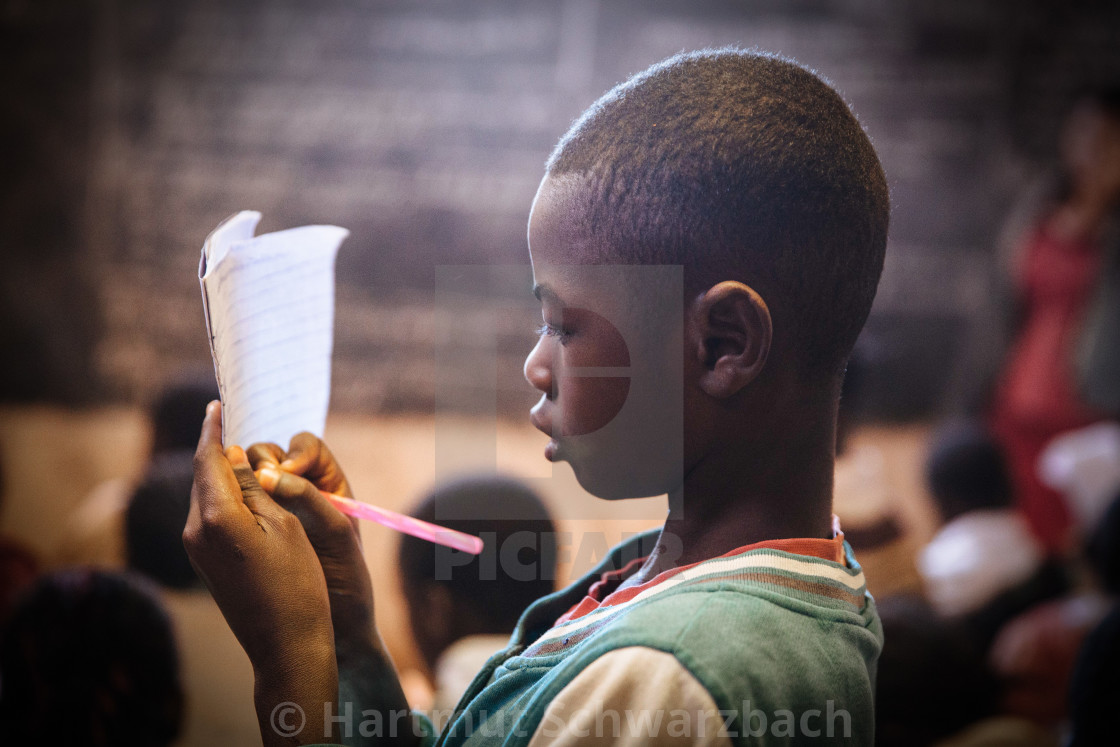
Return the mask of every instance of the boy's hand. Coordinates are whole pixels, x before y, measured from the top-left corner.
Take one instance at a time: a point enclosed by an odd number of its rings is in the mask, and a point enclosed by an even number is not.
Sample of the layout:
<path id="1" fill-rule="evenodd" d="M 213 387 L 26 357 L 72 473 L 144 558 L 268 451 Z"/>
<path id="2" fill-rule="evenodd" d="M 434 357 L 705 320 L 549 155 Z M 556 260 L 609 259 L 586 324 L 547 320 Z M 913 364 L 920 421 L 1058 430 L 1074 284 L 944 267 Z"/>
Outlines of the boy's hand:
<path id="1" fill-rule="evenodd" d="M 349 484 L 339 464 L 323 441 L 309 432 L 301 432 L 292 438 L 287 453 L 275 443 L 258 443 L 250 447 L 247 453 L 254 470 L 270 467 L 277 467 L 286 472 L 303 477 L 315 484 L 318 489 L 353 498 Z"/>
<path id="2" fill-rule="evenodd" d="M 223 453 L 221 442 L 221 409 L 213 402 L 207 409 L 195 458 L 195 474 L 190 511 L 182 539 L 193 564 L 210 589 L 225 618 L 252 662 L 257 679 L 256 702 L 264 740 L 270 744 L 278 734 L 268 721 L 275 708 L 293 702 L 303 709 L 310 721 L 303 735 L 310 741 L 323 741 L 324 728 L 313 720 L 324 713 L 324 704 L 336 702 L 338 682 L 327 585 L 315 551 L 299 519 L 272 500 L 259 484 L 241 447 L 233 446 Z"/>
<path id="3" fill-rule="evenodd" d="M 299 517 L 321 564 L 328 589 L 338 668 L 340 698 L 357 713 L 407 714 L 409 707 L 392 664 L 374 624 L 372 585 L 361 547 L 357 522 L 339 512 L 320 494 L 319 489 L 352 498 L 350 487 L 339 465 L 325 444 L 310 433 L 301 433 L 294 437 L 286 453 L 276 444 L 255 444 L 249 448 L 248 457 L 263 487 L 275 501 Z M 400 723 L 397 738 L 377 744 L 416 745 L 421 732 Z"/>
<path id="4" fill-rule="evenodd" d="M 341 648 L 369 645 L 374 638 L 372 585 L 362 551 L 357 522 L 338 511 L 320 494 L 322 490 L 352 498 L 351 489 L 340 467 L 326 445 L 314 435 L 305 432 L 294 436 L 286 453 L 276 444 L 255 444 L 248 449 L 248 458 L 263 487 L 275 501 L 300 519 L 322 567 L 328 590 L 336 643 Z"/>

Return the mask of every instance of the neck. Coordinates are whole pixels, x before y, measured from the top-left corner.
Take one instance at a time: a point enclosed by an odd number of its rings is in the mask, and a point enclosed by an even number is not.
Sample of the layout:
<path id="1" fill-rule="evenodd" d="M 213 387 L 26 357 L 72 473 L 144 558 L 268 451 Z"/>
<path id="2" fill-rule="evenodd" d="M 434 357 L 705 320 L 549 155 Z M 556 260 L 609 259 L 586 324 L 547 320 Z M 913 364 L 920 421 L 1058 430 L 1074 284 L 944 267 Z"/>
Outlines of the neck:
<path id="1" fill-rule="evenodd" d="M 751 435 L 719 439 L 720 447 L 711 450 L 689 469 L 680 488 L 668 494 L 670 510 L 659 541 L 639 574 L 638 584 L 666 570 L 718 556 L 745 545 L 768 540 L 803 537 L 831 538 L 832 490 L 834 464 L 836 412 L 834 399 L 773 409 L 784 414 L 765 423 L 752 419 Z"/>

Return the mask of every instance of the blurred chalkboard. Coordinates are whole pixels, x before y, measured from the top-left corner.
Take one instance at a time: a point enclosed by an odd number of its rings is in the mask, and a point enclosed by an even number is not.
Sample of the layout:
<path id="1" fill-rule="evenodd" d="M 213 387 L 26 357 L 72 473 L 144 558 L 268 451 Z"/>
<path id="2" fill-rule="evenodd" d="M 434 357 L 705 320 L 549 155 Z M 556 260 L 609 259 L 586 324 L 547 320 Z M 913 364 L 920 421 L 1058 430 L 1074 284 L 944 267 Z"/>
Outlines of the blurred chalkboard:
<path id="1" fill-rule="evenodd" d="M 952 324 L 988 318 L 987 297 L 970 280 L 987 269 L 997 228 L 1024 175 L 1046 158 L 1067 95 L 1087 78 L 1104 79 L 1120 71 L 1120 50 L 1099 30 L 1117 27 L 1117 12 L 1106 4 L 1073 4 L 1062 12 L 1039 0 L 1024 3 L 812 0 L 745 3 L 608 0 L 377 2 L 358 0 L 151 3 L 135 1 L 45 0 L 2 5 L 1 190 L 5 256 L 15 258 L 3 283 L 5 399 L 142 400 L 182 365 L 207 363 L 195 272 L 200 241 L 217 222 L 236 209 L 260 209 L 265 231 L 318 221 L 346 226 L 353 232 L 341 254 L 334 407 L 374 411 L 431 409 L 433 346 L 460 320 L 440 318 L 431 294 L 437 265 L 525 263 L 525 220 L 546 156 L 569 122 L 605 88 L 680 49 L 740 43 L 796 57 L 829 77 L 853 104 L 881 153 L 895 195 L 891 251 L 900 261 L 886 277 L 875 315 L 884 339 L 906 339 L 891 332 L 893 320 Z M 521 306 L 500 331 L 499 407 L 523 408 L 518 361 L 530 343 L 532 309 Z M 917 379 L 903 410 L 927 411 L 941 402 L 943 383 Z M 488 289 L 480 305 L 507 305 L 526 288 Z M 932 346 L 894 357 L 923 371 Z M 951 338 L 937 356 L 955 353 Z"/>

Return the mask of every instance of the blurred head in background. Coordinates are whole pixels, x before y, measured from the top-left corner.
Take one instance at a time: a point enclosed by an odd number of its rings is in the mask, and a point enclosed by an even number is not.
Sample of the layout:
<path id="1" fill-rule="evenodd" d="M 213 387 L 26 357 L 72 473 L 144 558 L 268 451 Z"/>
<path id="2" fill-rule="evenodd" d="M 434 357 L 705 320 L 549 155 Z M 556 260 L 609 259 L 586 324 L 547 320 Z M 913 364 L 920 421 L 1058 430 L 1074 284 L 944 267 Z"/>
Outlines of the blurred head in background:
<path id="1" fill-rule="evenodd" d="M 927 484 L 943 521 L 948 522 L 967 512 L 975 510 L 1009 508 L 1013 502 L 1012 488 L 1002 450 L 985 428 L 974 422 L 963 422 L 943 426 L 935 436 L 926 463 Z"/>
<path id="2" fill-rule="evenodd" d="M 178 657 L 171 624 L 157 597 L 141 581 L 122 574 L 75 568 L 45 576 L 30 589 L 13 612 L 0 639 L 0 732 L 13 743 L 46 743 L 58 745 L 101 745 L 116 747 L 167 745 L 179 734 L 183 706 Z"/>
<path id="3" fill-rule="evenodd" d="M 496 635 L 508 637 L 522 612 L 533 601 L 552 592 L 555 578 L 556 546 L 555 527 L 541 499 L 525 485 L 515 480 L 495 476 L 464 479 L 438 487 L 411 512 L 411 516 L 483 538 L 486 547 L 478 557 L 403 535 L 399 553 L 401 579 L 414 638 L 429 671 L 435 673 L 440 655 L 456 641 L 471 636 Z M 484 517 L 476 519 L 448 518 L 465 516 Z"/>
<path id="4" fill-rule="evenodd" d="M 1059 145 L 1062 164 L 1072 196 L 1091 200 L 1115 208 L 1120 202 L 1120 86 L 1087 91 L 1079 97 L 1064 124 Z"/>
<path id="5" fill-rule="evenodd" d="M 1002 626 L 1032 606 L 1068 591 L 1069 579 L 1061 561 L 1048 558 L 1018 507 L 1003 452 L 986 428 L 972 421 L 944 425 L 935 435 L 925 469 L 929 490 L 945 522 L 918 555 L 918 565 L 927 598 L 940 615 L 962 621 L 973 634 L 978 647 L 985 652 Z"/>
<path id="6" fill-rule="evenodd" d="M 126 511 L 124 525 L 126 558 L 128 567 L 149 577 L 169 588 L 186 589 L 199 586 L 200 582 L 188 558 L 181 539 L 189 510 L 191 490 L 193 481 L 193 451 L 181 449 L 156 454 L 143 480 L 133 493 Z"/>
<path id="7" fill-rule="evenodd" d="M 194 449 L 198 441 L 206 405 L 211 401 L 219 399 L 219 393 L 212 373 L 198 371 L 181 374 L 164 388 L 151 404 L 150 417 L 152 428 L 152 444 L 151 453 L 154 455 L 179 449 Z"/>

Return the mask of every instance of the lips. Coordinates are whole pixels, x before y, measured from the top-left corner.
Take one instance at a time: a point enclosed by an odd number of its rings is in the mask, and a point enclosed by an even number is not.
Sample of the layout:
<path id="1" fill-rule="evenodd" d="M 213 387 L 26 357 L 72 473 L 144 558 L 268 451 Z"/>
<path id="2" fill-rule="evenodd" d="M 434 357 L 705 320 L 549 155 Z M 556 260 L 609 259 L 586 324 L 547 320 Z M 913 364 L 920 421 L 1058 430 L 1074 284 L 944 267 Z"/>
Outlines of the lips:
<path id="1" fill-rule="evenodd" d="M 547 396 L 542 396 L 541 400 L 530 410 L 530 423 L 543 433 L 549 436 L 550 440 L 544 449 L 544 456 L 549 462 L 556 461 L 559 448 L 559 442 L 553 434 L 551 411 L 549 413 L 549 401 Z"/>
<path id="2" fill-rule="evenodd" d="M 547 396 L 542 396 L 540 400 L 533 407 L 530 411 L 530 421 L 533 426 L 547 435 L 552 436 L 552 422 L 551 413 L 547 411 L 549 408 L 549 402 Z"/>

